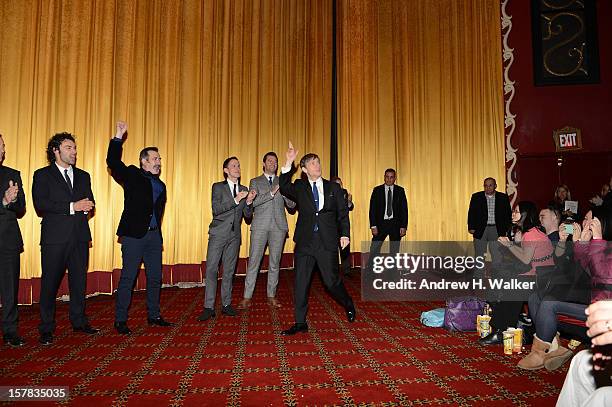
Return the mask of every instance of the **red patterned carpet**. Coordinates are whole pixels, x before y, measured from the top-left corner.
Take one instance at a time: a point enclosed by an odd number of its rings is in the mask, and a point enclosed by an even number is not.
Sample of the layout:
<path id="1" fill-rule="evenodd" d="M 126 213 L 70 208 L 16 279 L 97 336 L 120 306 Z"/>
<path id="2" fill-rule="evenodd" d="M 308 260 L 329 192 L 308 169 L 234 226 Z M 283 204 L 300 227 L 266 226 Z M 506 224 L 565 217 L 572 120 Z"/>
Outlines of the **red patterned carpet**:
<path id="1" fill-rule="evenodd" d="M 269 308 L 265 301 L 265 276 L 261 276 L 251 309 L 236 317 L 219 316 L 203 324 L 197 321 L 203 302 L 203 289 L 163 289 L 162 294 L 162 315 L 178 324 L 173 329 L 146 326 L 144 293 L 136 293 L 130 315 L 130 326 L 134 332 L 129 338 L 117 335 L 112 328 L 114 309 L 113 297 L 102 296 L 88 300 L 88 313 L 94 326 L 103 328 L 103 333 L 92 337 L 74 333 L 69 329 L 67 304 L 58 305 L 58 326 L 55 343 L 48 347 L 38 346 L 36 327 L 38 320 L 37 306 L 21 308 L 21 332 L 29 343 L 21 349 L 0 348 L 0 385 L 64 385 L 70 387 L 70 398 L 62 403 L 76 406 L 137 405 L 209 406 L 230 405 L 256 406 L 273 405 L 476 405 L 487 406 L 526 405 L 549 406 L 555 403 L 567 369 L 552 374 L 543 370 L 531 373 L 515 368 L 519 355 L 504 356 L 501 347 L 483 348 L 476 343 L 476 334 L 451 334 L 443 330 L 423 327 L 419 321 L 420 312 L 440 304 L 416 303 L 377 303 L 357 301 L 357 321 L 351 325 L 346 321 L 344 311 L 325 292 L 317 276 L 313 281 L 309 315 L 311 332 L 286 338 L 277 333 L 293 323 L 291 301 L 292 272 L 282 272 L 278 298 L 285 306 L 279 310 Z M 359 296 L 359 274 L 347 278 L 347 287 L 356 300 Z M 234 289 L 235 305 L 242 295 L 243 278 L 237 278 Z M 20 406 L 54 404 L 19 402 Z"/>

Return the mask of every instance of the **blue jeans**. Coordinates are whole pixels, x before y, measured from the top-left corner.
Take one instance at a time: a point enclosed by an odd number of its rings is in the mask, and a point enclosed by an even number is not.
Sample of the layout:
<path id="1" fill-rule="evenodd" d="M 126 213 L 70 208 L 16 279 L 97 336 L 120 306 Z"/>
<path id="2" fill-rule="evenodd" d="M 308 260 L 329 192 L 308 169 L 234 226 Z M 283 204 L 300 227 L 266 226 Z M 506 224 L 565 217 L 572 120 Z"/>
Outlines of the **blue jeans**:
<path id="1" fill-rule="evenodd" d="M 148 318 L 155 319 L 160 317 L 160 296 L 162 272 L 162 241 L 159 229 L 154 231 L 149 231 L 144 237 L 139 239 L 125 236 L 122 237 L 122 256 L 123 266 L 117 292 L 115 322 L 125 322 L 128 318 L 128 310 L 131 302 L 132 292 L 141 264 L 144 260 L 146 279 L 147 306 Z"/>
<path id="2" fill-rule="evenodd" d="M 542 300 L 537 293 L 532 293 L 529 299 L 529 311 L 536 328 L 536 333 L 539 339 L 546 342 L 551 342 L 556 335 L 558 329 L 557 314 L 562 314 L 585 322 L 587 317 L 584 312 L 588 305 L 552 300 Z"/>

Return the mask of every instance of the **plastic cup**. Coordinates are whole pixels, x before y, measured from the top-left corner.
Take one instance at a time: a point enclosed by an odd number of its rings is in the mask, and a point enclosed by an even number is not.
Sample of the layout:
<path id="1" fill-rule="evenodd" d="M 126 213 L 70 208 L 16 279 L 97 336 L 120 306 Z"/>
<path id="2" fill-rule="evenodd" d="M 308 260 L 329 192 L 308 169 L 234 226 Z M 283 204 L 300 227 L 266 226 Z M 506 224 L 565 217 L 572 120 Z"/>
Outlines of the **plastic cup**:
<path id="1" fill-rule="evenodd" d="M 503 338 L 504 354 L 509 355 L 513 354 L 513 348 L 514 332 L 510 331 L 504 331 L 503 334 Z"/>
<path id="2" fill-rule="evenodd" d="M 513 352 L 517 353 L 521 353 L 522 351 L 523 331 L 521 328 L 518 328 L 513 331 L 514 336 L 513 341 Z"/>

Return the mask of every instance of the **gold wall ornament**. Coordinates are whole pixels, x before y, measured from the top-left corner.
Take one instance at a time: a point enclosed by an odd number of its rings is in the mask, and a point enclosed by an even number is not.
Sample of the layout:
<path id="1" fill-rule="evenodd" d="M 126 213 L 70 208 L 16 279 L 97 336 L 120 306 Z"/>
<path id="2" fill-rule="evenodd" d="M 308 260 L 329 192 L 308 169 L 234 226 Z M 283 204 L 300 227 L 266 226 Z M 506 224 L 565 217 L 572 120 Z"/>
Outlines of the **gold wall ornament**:
<path id="1" fill-rule="evenodd" d="M 506 8 L 509 0 L 502 0 L 501 5 L 502 40 L 503 48 L 502 54 L 503 58 L 504 96 L 505 108 L 504 117 L 505 137 L 506 141 L 505 145 L 506 177 L 506 191 L 513 207 L 518 195 L 518 182 L 516 179 L 514 171 L 517 161 L 517 148 L 513 147 L 512 142 L 512 137 L 516 127 L 515 116 L 510 109 L 515 92 L 515 82 L 510 79 L 509 72 L 514 60 L 514 49 L 509 47 L 508 40 L 512 27 L 512 16 L 508 14 Z"/>
<path id="2" fill-rule="evenodd" d="M 536 85 L 583 84 L 599 82 L 599 59 L 595 0 L 532 0 L 532 37 L 534 68 L 534 81 Z"/>

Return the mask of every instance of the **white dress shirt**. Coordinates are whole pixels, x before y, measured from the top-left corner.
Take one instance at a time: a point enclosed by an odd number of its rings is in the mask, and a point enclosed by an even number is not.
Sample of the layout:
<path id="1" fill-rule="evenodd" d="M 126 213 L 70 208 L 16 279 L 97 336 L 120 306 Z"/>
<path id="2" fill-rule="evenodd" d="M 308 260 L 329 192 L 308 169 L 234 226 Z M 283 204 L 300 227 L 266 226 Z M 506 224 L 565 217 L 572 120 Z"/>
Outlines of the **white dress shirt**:
<path id="1" fill-rule="evenodd" d="M 65 170 L 68 170 L 67 174 L 70 180 L 72 186 L 74 189 L 74 173 L 72 165 L 67 168 L 65 168 L 61 166 L 56 162 L 55 163 L 56 166 L 60 172 L 62 179 L 66 180 L 65 179 Z M 74 215 L 75 213 L 74 206 L 74 202 L 70 202 L 70 215 Z"/>

